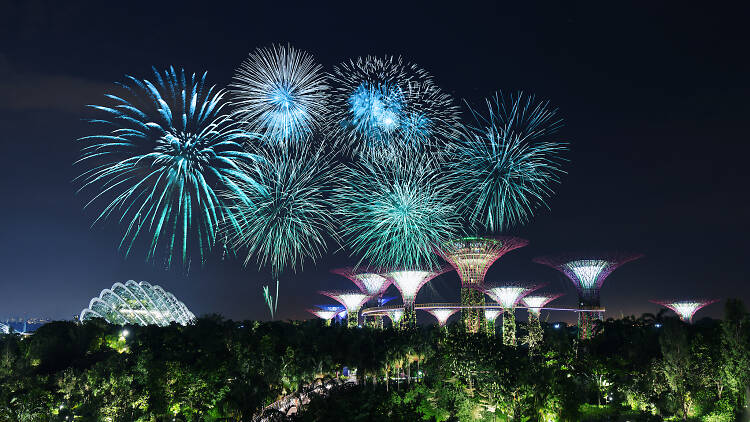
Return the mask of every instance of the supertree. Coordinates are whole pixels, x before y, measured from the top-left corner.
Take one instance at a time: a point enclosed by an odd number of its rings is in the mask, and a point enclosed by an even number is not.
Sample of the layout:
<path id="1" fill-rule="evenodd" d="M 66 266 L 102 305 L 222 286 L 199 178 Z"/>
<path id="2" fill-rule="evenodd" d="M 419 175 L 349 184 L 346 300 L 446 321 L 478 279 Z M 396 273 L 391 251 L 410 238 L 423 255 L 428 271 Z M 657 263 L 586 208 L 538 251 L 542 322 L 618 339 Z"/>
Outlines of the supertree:
<path id="1" fill-rule="evenodd" d="M 461 282 L 461 304 L 470 308 L 462 308 L 462 320 L 466 330 L 475 333 L 480 331 L 485 324 L 484 315 L 481 306 L 486 303 L 482 289 L 486 272 L 495 261 L 510 251 L 527 245 L 528 241 L 520 238 L 505 236 L 495 236 L 493 237 L 466 237 L 446 242 L 442 245 L 439 251 L 443 258 L 455 268 L 459 275 Z"/>
<path id="2" fill-rule="evenodd" d="M 437 320 L 440 327 L 446 326 L 448 319 L 457 312 L 460 310 L 456 307 L 431 307 L 429 308 L 420 308 L 434 316 Z"/>
<path id="3" fill-rule="evenodd" d="M 331 214 L 332 205 L 328 193 L 331 177 L 329 157 L 320 149 L 301 144 L 268 146 L 264 151 L 263 160 L 240 174 L 252 174 L 255 178 L 243 177 L 232 178 L 238 190 L 227 192 L 227 209 L 237 223 L 229 228 L 231 242 L 236 250 L 247 250 L 245 266 L 254 256 L 260 266 L 270 265 L 276 284 L 275 302 L 271 303 L 271 296 L 266 285 L 263 290 L 272 315 L 276 310 L 278 302 L 279 275 L 284 268 L 301 266 L 305 258 L 317 259 L 327 248 L 326 235 L 335 236 Z"/>
<path id="4" fill-rule="evenodd" d="M 366 56 L 336 65 L 330 77 L 333 87 L 332 100 L 332 121 L 329 125 L 334 128 L 333 137 L 346 142 L 348 149 L 356 154 L 382 156 L 405 149 L 419 149 L 430 145 L 436 141 L 444 141 L 454 138 L 461 126 L 459 108 L 448 94 L 442 92 L 427 72 L 414 64 L 406 63 L 399 57 L 388 56 L 382 57 Z"/>
<path id="5" fill-rule="evenodd" d="M 394 328 L 399 328 L 402 319 L 404 315 L 404 308 L 394 308 L 384 311 L 391 321 Z"/>
<path id="6" fill-rule="evenodd" d="M 604 253 L 593 255 L 565 254 L 554 256 L 538 257 L 533 259 L 534 262 L 552 267 L 566 275 L 578 290 L 578 304 L 580 312 L 578 318 L 579 338 L 584 339 L 591 338 L 593 334 L 593 320 L 603 318 L 600 310 L 600 289 L 605 279 L 618 267 L 643 256 L 642 254 L 630 253 Z"/>
<path id="7" fill-rule="evenodd" d="M 345 307 L 347 314 L 347 326 L 351 328 L 358 326 L 358 314 L 361 307 L 369 298 L 369 296 L 358 291 L 321 291 L 318 293 L 329 297 L 339 302 Z"/>
<path id="8" fill-rule="evenodd" d="M 446 272 L 450 271 L 450 267 L 443 267 L 433 270 L 398 270 L 389 272 L 384 275 L 391 280 L 392 284 L 400 291 L 404 306 L 404 315 L 403 320 L 400 324 L 402 328 L 412 329 L 416 327 L 415 299 L 422 286 L 434 278 Z"/>
<path id="9" fill-rule="evenodd" d="M 170 267 L 174 259 L 180 259 L 186 268 L 195 256 L 202 262 L 217 242 L 218 227 L 222 224 L 234 224 L 232 216 L 225 212 L 225 201 L 218 193 L 237 190 L 230 178 L 241 173 L 239 165 L 254 163 L 259 159 L 256 155 L 245 151 L 245 145 L 252 139 L 225 111 L 224 91 L 206 84 L 206 75 L 187 74 L 172 67 L 162 73 L 154 69 L 153 81 L 126 76 L 126 82 L 118 84 L 122 92 L 105 95 L 114 103 L 109 106 L 90 106 L 105 116 L 88 121 L 103 127 L 102 133 L 81 138 L 86 145 L 75 164 L 86 167 L 76 179 L 81 185 L 79 191 L 93 189 L 93 197 L 84 207 L 101 205 L 101 210 L 93 223 L 113 218 L 127 225 L 119 245 L 128 257 L 138 237 L 151 237 L 146 259 L 153 260 L 163 253 L 166 267 Z M 243 174 L 249 181 L 253 176 Z"/>
<path id="10" fill-rule="evenodd" d="M 488 335 L 493 336 L 495 335 L 495 322 L 497 318 L 503 313 L 503 309 L 493 308 L 484 308 L 483 310 L 484 314 L 483 314 L 485 326 L 485 330 Z"/>
<path id="11" fill-rule="evenodd" d="M 475 125 L 467 127 L 457 144 L 452 162 L 452 170 L 460 184 L 461 202 L 463 212 L 473 226 L 495 232 L 529 221 L 538 206 L 546 206 L 545 200 L 553 193 L 550 185 L 559 182 L 563 160 L 559 155 L 567 149 L 567 143 L 557 140 L 556 133 L 562 121 L 556 116 L 557 110 L 550 108 L 548 102 L 537 102 L 534 97 L 519 93 L 506 97 L 499 95 L 486 100 L 488 111 L 486 116 L 472 110 L 476 120 Z"/>
<path id="12" fill-rule="evenodd" d="M 672 310 L 684 321 L 688 323 L 691 323 L 695 313 L 702 308 L 711 304 L 718 302 L 718 299 L 711 299 L 691 298 L 693 299 L 665 300 L 650 300 L 650 302 L 663 306 Z"/>
<path id="13" fill-rule="evenodd" d="M 514 283 L 486 284 L 483 289 L 486 294 L 493 298 L 503 309 L 503 344 L 511 346 L 516 346 L 516 334 L 515 307 L 522 298 L 541 286 L 514 282 Z"/>
<path id="14" fill-rule="evenodd" d="M 383 294 L 390 285 L 390 280 L 373 270 L 365 268 L 346 267 L 348 268 L 340 268 L 331 270 L 332 273 L 340 275 L 352 281 L 359 288 L 361 292 L 366 294 L 370 297 L 377 301 L 378 306 L 384 305 L 383 298 Z M 374 326 L 382 329 L 382 316 L 378 315 L 373 317 Z"/>
<path id="15" fill-rule="evenodd" d="M 329 326 L 331 325 L 331 321 L 340 311 L 331 310 L 315 309 L 307 309 L 308 312 L 318 317 L 319 318 L 324 320 L 326 325 Z"/>
<path id="16" fill-rule="evenodd" d="M 234 99 L 233 117 L 242 122 L 248 131 L 259 134 L 266 142 L 294 142 L 306 140 L 321 127 L 327 111 L 328 99 L 328 88 L 322 66 L 316 63 L 310 54 L 289 46 L 273 46 L 269 48 L 260 48 L 251 53 L 236 71 L 230 89 Z"/>
<path id="17" fill-rule="evenodd" d="M 336 322 L 341 323 L 346 316 L 346 307 L 339 305 L 314 305 L 319 309 L 325 311 L 331 311 L 336 313 L 333 318 Z"/>
<path id="18" fill-rule="evenodd" d="M 550 302 L 562 296 L 562 293 L 550 293 L 546 294 L 541 294 L 529 295 L 522 298 L 522 303 L 527 307 L 528 313 L 528 335 L 526 341 L 530 350 L 535 350 L 538 345 L 543 341 L 543 330 L 541 325 L 540 316 L 541 309 Z"/>
<path id="19" fill-rule="evenodd" d="M 340 176 L 334 196 L 345 244 L 354 253 L 377 268 L 417 268 L 437 266 L 438 259 L 434 252 L 438 246 L 449 240 L 461 226 L 452 197 L 450 176 L 441 171 L 435 159 L 425 154 L 403 154 L 399 159 L 377 160 L 363 160 L 345 169 Z"/>

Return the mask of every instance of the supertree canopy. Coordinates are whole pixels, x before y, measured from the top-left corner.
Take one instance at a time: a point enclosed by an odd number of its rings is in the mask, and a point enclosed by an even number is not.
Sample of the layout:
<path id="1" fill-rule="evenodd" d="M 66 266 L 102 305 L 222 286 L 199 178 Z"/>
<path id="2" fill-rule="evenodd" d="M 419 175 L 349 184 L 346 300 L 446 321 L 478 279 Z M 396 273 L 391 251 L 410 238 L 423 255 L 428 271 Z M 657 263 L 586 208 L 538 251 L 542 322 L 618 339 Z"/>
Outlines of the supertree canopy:
<path id="1" fill-rule="evenodd" d="M 330 325 L 330 321 L 340 312 L 335 310 L 312 309 L 308 309 L 307 311 L 312 314 L 325 321 L 326 325 Z"/>
<path id="2" fill-rule="evenodd" d="M 503 313 L 503 309 L 491 308 L 486 308 L 483 310 L 483 314 L 485 325 L 485 330 L 489 335 L 494 336 L 495 332 L 495 320 Z"/>
<path id="3" fill-rule="evenodd" d="M 414 328 L 416 325 L 416 317 L 414 305 L 417 294 L 422 286 L 434 278 L 448 271 L 448 266 L 431 271 L 423 270 L 400 270 L 390 272 L 384 275 L 390 279 L 392 283 L 400 291 L 404 305 L 405 328 Z"/>
<path id="4" fill-rule="evenodd" d="M 319 293 L 327 296 L 339 302 L 346 308 L 347 314 L 347 327 L 356 327 L 358 324 L 358 314 L 361 307 L 369 298 L 369 296 L 358 291 L 320 291 Z"/>
<path id="5" fill-rule="evenodd" d="M 370 296 L 381 296 L 390 285 L 390 280 L 374 271 L 366 268 L 360 268 L 348 267 L 346 268 L 340 268 L 331 270 L 332 273 L 340 275 L 349 279 L 364 293 Z"/>
<path id="6" fill-rule="evenodd" d="M 563 293 L 551 293 L 547 294 L 540 294 L 530 295 L 526 296 L 521 299 L 523 303 L 527 308 L 530 315 L 534 315 L 538 317 L 543 307 L 550 302 L 564 295 Z"/>
<path id="7" fill-rule="evenodd" d="M 233 116 L 242 123 L 248 131 L 258 133 L 265 140 L 271 142 L 292 142 L 305 140 L 322 126 L 327 110 L 328 86 L 321 66 L 315 63 L 312 55 L 289 46 L 274 46 L 270 48 L 260 48 L 251 53 L 236 71 L 231 88 L 234 99 L 234 108 Z"/>
<path id="8" fill-rule="evenodd" d="M 690 323 L 695 313 L 702 308 L 711 304 L 718 302 L 718 299 L 695 299 L 669 300 L 651 300 L 651 302 L 668 308 L 675 312 L 684 321 Z"/>
<path id="9" fill-rule="evenodd" d="M 437 320 L 440 327 L 445 326 L 449 318 L 457 312 L 459 311 L 459 308 L 453 307 L 437 308 L 424 308 L 423 310 L 429 313 L 434 316 Z"/>
<path id="10" fill-rule="evenodd" d="M 481 291 L 486 273 L 490 266 L 507 252 L 527 245 L 528 241 L 520 238 L 505 236 L 495 236 L 493 237 L 465 237 L 446 242 L 440 247 L 440 252 L 444 259 L 452 265 L 458 273 L 461 280 L 461 304 L 465 306 L 477 306 L 462 309 L 462 319 L 467 331 L 472 332 L 479 332 L 485 323 L 483 311 L 478 306 L 484 305 L 485 301 L 483 292 Z"/>
<path id="11" fill-rule="evenodd" d="M 538 257 L 533 259 L 534 262 L 552 267 L 566 275 L 578 290 L 579 302 L 579 309 L 583 310 L 579 314 L 579 338 L 590 338 L 593 334 L 593 319 L 602 317 L 601 312 L 596 310 L 600 308 L 600 300 L 599 291 L 606 277 L 618 267 L 643 256 L 642 254 L 630 253 L 604 253 L 595 255 L 566 254 L 555 256 Z"/>
<path id="12" fill-rule="evenodd" d="M 331 78 L 333 87 L 332 102 L 332 127 L 336 128 L 333 136 L 346 142 L 349 149 L 355 153 L 381 155 L 407 148 L 423 147 L 437 140 L 452 139 L 460 128 L 459 109 L 448 94 L 442 92 L 428 73 L 414 64 L 406 63 L 399 57 L 388 56 L 382 57 L 367 56 L 345 62 L 335 67 Z"/>
<path id="13" fill-rule="evenodd" d="M 114 104 L 110 106 L 90 106 L 104 113 L 105 117 L 88 121 L 106 128 L 99 134 L 81 138 L 87 145 L 82 150 L 81 158 L 75 164 L 87 167 L 77 179 L 82 185 L 80 190 L 93 189 L 93 197 L 85 207 L 102 203 L 101 210 L 94 223 L 113 218 L 126 225 L 119 247 L 129 255 L 137 237 L 150 237 L 147 256 L 150 261 L 162 254 L 168 268 L 176 258 L 188 266 L 192 256 L 204 261 L 204 254 L 212 249 L 216 242 L 218 227 L 223 224 L 233 224 L 232 217 L 224 211 L 225 201 L 218 193 L 225 191 L 233 192 L 237 189 L 230 179 L 234 177 L 252 177 L 241 173 L 240 165 L 256 162 L 258 157 L 245 151 L 244 146 L 251 138 L 225 112 L 224 92 L 205 83 L 206 74 L 196 76 L 171 67 L 163 73 L 154 70 L 153 81 L 126 76 L 127 82 L 119 84 L 122 93 L 107 96 Z"/>
<path id="14" fill-rule="evenodd" d="M 394 327 L 398 327 L 404 315 L 404 309 L 402 308 L 393 308 L 395 309 L 390 309 L 385 312 L 391 321 Z"/>
<path id="15" fill-rule="evenodd" d="M 116 283 L 109 289 L 103 289 L 99 296 L 91 299 L 89 306 L 80 312 L 80 322 L 95 318 L 101 318 L 112 324 L 124 325 L 128 324 L 168 326 L 172 323 L 187 325 L 194 321 L 195 317 L 182 302 L 176 299 L 173 294 L 165 291 L 158 285 L 152 285 L 146 281 L 137 282 L 130 280 L 124 284 Z"/>
<path id="16" fill-rule="evenodd" d="M 363 160 L 346 168 L 339 177 L 339 184 L 334 195 L 337 211 L 342 223 L 342 229 L 345 245 L 354 253 L 377 268 L 407 268 L 436 267 L 438 258 L 434 253 L 438 246 L 449 240 L 460 227 L 459 220 L 451 197 L 452 193 L 449 176 L 442 172 L 433 158 L 425 154 L 405 154 L 398 159 L 374 160 Z"/>
<path id="17" fill-rule="evenodd" d="M 540 287 L 540 285 L 534 285 L 519 283 L 504 283 L 500 284 L 486 284 L 483 290 L 498 303 L 504 309 L 503 318 L 503 343 L 507 345 L 516 346 L 516 327 L 514 310 L 519 301 L 526 295 Z"/>
<path id="18" fill-rule="evenodd" d="M 245 168 L 243 173 L 253 174 L 254 178 L 240 177 L 233 179 L 237 189 L 227 192 L 228 212 L 236 223 L 230 227 L 231 242 L 235 249 L 247 251 L 245 266 L 254 256 L 260 265 L 270 264 L 276 283 L 275 301 L 272 306 L 266 289 L 266 298 L 273 316 L 278 302 L 278 277 L 283 268 L 301 266 L 305 258 L 317 258 L 326 250 L 327 244 L 324 236 L 334 234 L 332 222 L 330 197 L 326 194 L 330 184 L 330 162 L 321 149 L 303 145 L 281 145 L 267 147 L 261 161 L 250 167 Z"/>
<path id="19" fill-rule="evenodd" d="M 473 226 L 495 232 L 519 224 L 526 224 L 539 206 L 546 206 L 545 200 L 552 194 L 551 184 L 558 183 L 562 161 L 560 154 L 567 149 L 567 144 L 557 139 L 556 134 L 561 122 L 556 109 L 549 108 L 549 102 L 537 102 L 534 97 L 520 93 L 506 97 L 499 95 L 487 100 L 488 114 L 484 115 L 473 111 L 477 123 L 465 130 L 456 149 L 452 169 L 461 184 L 462 205 Z"/>

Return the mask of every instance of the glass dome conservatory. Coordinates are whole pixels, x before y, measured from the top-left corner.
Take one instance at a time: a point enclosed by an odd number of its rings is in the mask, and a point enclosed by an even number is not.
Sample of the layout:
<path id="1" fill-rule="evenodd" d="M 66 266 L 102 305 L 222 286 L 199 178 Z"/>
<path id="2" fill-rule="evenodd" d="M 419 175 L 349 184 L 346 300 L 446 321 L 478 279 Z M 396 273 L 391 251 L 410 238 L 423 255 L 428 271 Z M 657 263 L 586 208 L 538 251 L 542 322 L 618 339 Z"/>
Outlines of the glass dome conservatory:
<path id="1" fill-rule="evenodd" d="M 146 281 L 137 282 L 130 280 L 124 284 L 117 282 L 109 289 L 103 289 L 99 296 L 91 299 L 88 307 L 82 310 L 80 317 L 81 321 L 97 318 L 104 318 L 108 323 L 123 325 L 127 324 L 167 326 L 173 322 L 183 325 L 191 324 L 195 317 L 182 302 L 178 301 L 172 293 L 167 292 L 158 285 L 152 285 Z"/>

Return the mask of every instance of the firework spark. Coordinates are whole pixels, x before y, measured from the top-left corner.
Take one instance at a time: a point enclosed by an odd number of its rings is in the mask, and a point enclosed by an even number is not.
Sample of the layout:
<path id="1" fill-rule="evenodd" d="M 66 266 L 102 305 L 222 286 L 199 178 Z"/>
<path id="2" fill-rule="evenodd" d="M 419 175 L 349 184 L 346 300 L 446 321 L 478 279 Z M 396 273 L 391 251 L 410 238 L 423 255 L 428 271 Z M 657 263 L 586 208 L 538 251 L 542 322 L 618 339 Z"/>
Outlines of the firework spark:
<path id="1" fill-rule="evenodd" d="M 421 154 L 408 154 L 399 159 L 377 161 L 373 160 L 362 160 L 344 170 L 334 196 L 342 223 L 342 232 L 349 249 L 376 268 L 421 268 L 424 264 L 429 268 L 436 264 L 437 257 L 434 252 L 438 247 L 452 238 L 459 228 L 459 222 L 452 199 L 449 180 L 432 157 Z"/>
<path id="2" fill-rule="evenodd" d="M 233 191 L 237 188 L 229 178 L 244 178 L 239 166 L 256 161 L 258 157 L 243 150 L 243 146 L 250 138 L 225 112 L 224 92 L 206 84 L 205 74 L 197 76 L 172 67 L 160 74 L 155 68 L 153 81 L 126 76 L 127 82 L 120 84 L 123 94 L 105 95 L 115 103 L 111 106 L 90 106 L 106 116 L 89 122 L 107 127 L 105 133 L 81 138 L 86 144 L 76 165 L 87 166 L 77 179 L 81 184 L 80 191 L 93 189 L 94 195 L 85 207 L 104 204 L 94 223 L 112 218 L 128 223 L 119 246 L 129 255 L 137 238 L 151 236 L 147 257 L 150 261 L 165 252 L 165 266 L 170 267 L 174 258 L 180 258 L 186 266 L 190 262 L 189 251 L 203 261 L 205 253 L 214 246 L 219 224 L 232 224 L 231 218 L 223 210 L 223 201 L 217 193 L 221 191 Z"/>
<path id="3" fill-rule="evenodd" d="M 321 66 L 315 62 L 310 54 L 289 46 L 274 46 L 270 48 L 260 48 L 251 53 L 237 70 L 230 88 L 235 100 L 235 109 L 233 116 L 243 123 L 249 131 L 261 134 L 263 138 L 273 143 L 304 140 L 319 128 L 327 111 L 328 86 Z"/>
<path id="4" fill-rule="evenodd" d="M 399 57 L 387 56 L 383 58 L 368 56 L 345 62 L 335 67 L 331 78 L 333 87 L 332 106 L 334 138 L 343 140 L 355 154 L 382 154 L 405 148 L 421 147 L 454 137 L 460 128 L 459 109 L 448 94 L 441 91 L 427 72 L 414 64 L 406 63 Z"/>
<path id="5" fill-rule="evenodd" d="M 528 221 L 539 206 L 546 206 L 546 199 L 552 194 L 551 185 L 559 181 L 562 161 L 559 154 L 567 149 L 567 144 L 553 138 L 562 121 L 557 116 L 557 110 L 549 108 L 549 102 L 537 102 L 534 97 L 519 93 L 505 98 L 499 95 L 487 100 L 488 115 L 484 116 L 472 110 L 476 120 L 476 126 L 467 128 L 459 141 L 453 168 L 457 178 L 461 183 L 463 207 L 472 225 L 494 232 Z"/>

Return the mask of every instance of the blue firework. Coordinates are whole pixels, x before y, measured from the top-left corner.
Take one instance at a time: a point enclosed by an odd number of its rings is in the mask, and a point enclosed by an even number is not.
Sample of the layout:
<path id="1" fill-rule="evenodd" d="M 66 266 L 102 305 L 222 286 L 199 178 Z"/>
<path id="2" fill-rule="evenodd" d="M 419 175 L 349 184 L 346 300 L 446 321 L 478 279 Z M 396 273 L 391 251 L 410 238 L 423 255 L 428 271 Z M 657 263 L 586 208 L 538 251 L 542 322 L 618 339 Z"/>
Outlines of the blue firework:
<path id="1" fill-rule="evenodd" d="M 185 71 L 171 68 L 161 73 L 154 69 L 154 80 L 139 79 L 129 76 L 120 85 L 122 94 L 106 95 L 114 104 L 107 106 L 91 106 L 105 116 L 91 121 L 103 130 L 98 134 L 81 138 L 86 145 L 77 164 L 85 168 L 77 180 L 82 184 L 80 189 L 92 192 L 93 197 L 85 206 L 100 209 L 94 223 L 114 218 L 125 226 L 119 246 L 129 255 L 137 239 L 144 238 L 148 243 L 147 260 L 163 257 L 167 268 L 178 257 L 186 266 L 194 256 L 202 260 L 215 244 L 219 225 L 231 220 L 232 216 L 224 211 L 223 201 L 218 192 L 237 189 L 232 179 L 248 179 L 247 175 L 240 170 L 239 164 L 255 161 L 258 157 L 244 151 L 243 146 L 251 138 L 225 113 L 224 92 L 206 84 L 206 75 L 186 75 Z"/>
<path id="2" fill-rule="evenodd" d="M 252 52 L 236 71 L 231 88 L 235 107 L 233 116 L 244 124 L 248 130 L 262 135 L 264 139 L 273 142 L 298 141 L 306 138 L 322 126 L 327 110 L 328 85 L 321 66 L 315 63 L 312 55 L 289 46 L 275 46 L 269 49 L 262 48 Z"/>
<path id="3" fill-rule="evenodd" d="M 551 186 L 559 181 L 563 160 L 560 154 L 567 149 L 567 143 L 559 140 L 556 135 L 562 121 L 557 115 L 557 110 L 550 107 L 547 101 L 536 101 L 534 97 L 520 93 L 505 97 L 498 95 L 486 100 L 488 110 L 485 115 L 471 110 L 476 120 L 475 125 L 466 128 L 455 151 L 452 172 L 459 183 L 463 213 L 472 225 L 494 232 L 528 221 L 539 206 L 546 206 L 546 198 L 553 194 Z"/>
<path id="4" fill-rule="evenodd" d="M 331 77 L 333 87 L 332 101 L 333 136 L 338 140 L 343 141 L 350 150 L 359 154 L 390 152 L 406 148 L 419 148 L 451 139 L 460 127 L 459 110 L 449 95 L 441 91 L 427 72 L 414 64 L 406 63 L 399 57 L 387 56 L 382 58 L 366 56 L 336 66 Z"/>

